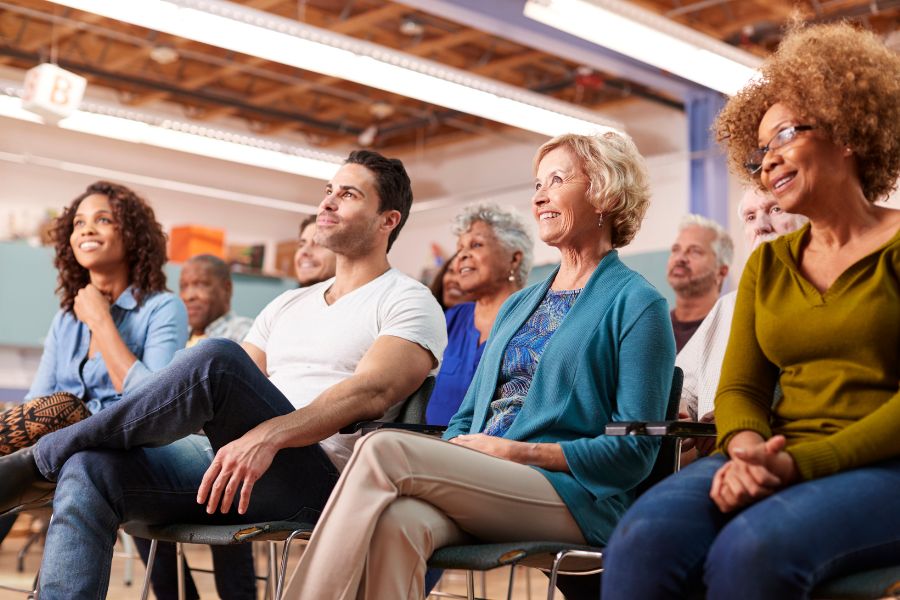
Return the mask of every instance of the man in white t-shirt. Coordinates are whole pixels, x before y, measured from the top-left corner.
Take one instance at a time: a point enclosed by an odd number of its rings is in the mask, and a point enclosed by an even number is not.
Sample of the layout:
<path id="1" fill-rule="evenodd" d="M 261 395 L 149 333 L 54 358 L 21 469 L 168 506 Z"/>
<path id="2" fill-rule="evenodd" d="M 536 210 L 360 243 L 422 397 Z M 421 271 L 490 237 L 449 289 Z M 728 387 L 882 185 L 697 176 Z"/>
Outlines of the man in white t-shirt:
<path id="1" fill-rule="evenodd" d="M 713 404 L 722 365 L 729 337 L 737 291 L 721 296 L 692 337 L 676 357 L 676 365 L 684 370 L 684 382 L 681 399 L 681 413 L 692 420 L 711 421 L 713 416 Z M 738 206 L 738 216 L 742 223 L 745 243 L 753 250 L 763 243 L 799 229 L 806 221 L 804 216 L 784 212 L 778 206 L 772 196 L 755 189 L 747 189 Z"/>
<path id="2" fill-rule="evenodd" d="M 150 522 L 226 523 L 283 520 L 315 522 L 351 452 L 355 437 L 336 433 L 348 423 L 387 416 L 437 368 L 446 343 L 445 320 L 429 289 L 391 268 L 385 256 L 408 215 L 412 200 L 409 178 L 400 162 L 369 151 L 355 151 L 328 184 L 318 212 L 316 240 L 337 253 L 336 277 L 320 284 L 283 293 L 261 312 L 241 347 L 229 340 L 207 340 L 177 355 L 169 367 L 133 389 L 127 389 L 115 408 L 44 438 L 32 451 L 0 458 L 0 513 L 44 501 L 55 479 L 54 518 L 48 532 L 40 580 L 42 600 L 103 597 L 107 585 L 112 546 L 118 524 L 131 520 Z M 212 459 L 186 435 L 202 427 L 216 452 Z"/>

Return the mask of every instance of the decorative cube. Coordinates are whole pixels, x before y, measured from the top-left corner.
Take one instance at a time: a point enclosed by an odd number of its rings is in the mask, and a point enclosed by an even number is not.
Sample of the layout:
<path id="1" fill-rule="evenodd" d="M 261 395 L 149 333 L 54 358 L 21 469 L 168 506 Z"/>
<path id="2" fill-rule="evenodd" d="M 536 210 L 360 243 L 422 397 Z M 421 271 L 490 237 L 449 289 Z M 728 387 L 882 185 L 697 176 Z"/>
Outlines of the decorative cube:
<path id="1" fill-rule="evenodd" d="M 31 69 L 26 74 L 24 94 L 22 100 L 23 108 L 37 114 L 47 121 L 54 122 L 69 116 L 77 110 L 83 97 L 86 85 L 86 79 L 49 63 L 45 63 Z"/>

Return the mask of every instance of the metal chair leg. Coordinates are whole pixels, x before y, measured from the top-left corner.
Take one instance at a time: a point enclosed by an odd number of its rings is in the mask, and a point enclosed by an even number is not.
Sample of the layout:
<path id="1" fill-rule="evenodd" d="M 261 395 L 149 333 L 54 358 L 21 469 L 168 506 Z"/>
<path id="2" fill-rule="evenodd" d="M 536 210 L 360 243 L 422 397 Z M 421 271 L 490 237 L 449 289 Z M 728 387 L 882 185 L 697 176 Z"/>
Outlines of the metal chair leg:
<path id="1" fill-rule="evenodd" d="M 526 576 L 525 580 L 526 584 L 526 596 L 527 600 L 532 600 L 531 577 L 531 572 L 527 568 L 524 576 Z"/>
<path id="2" fill-rule="evenodd" d="M 285 539 L 284 544 L 280 571 L 276 581 L 277 582 L 276 587 L 275 600 L 281 600 L 284 589 L 284 587 L 290 549 L 292 542 L 304 531 L 294 531 Z"/>
<path id="3" fill-rule="evenodd" d="M 40 540 L 46 534 L 46 526 L 42 526 L 40 531 L 37 531 L 31 534 L 23 546 L 19 551 L 17 555 L 17 570 L 20 574 L 24 572 L 24 562 L 27 554 L 32 546 Z"/>
<path id="4" fill-rule="evenodd" d="M 278 592 L 277 585 L 279 569 L 277 549 L 277 542 L 271 540 L 267 545 L 267 565 L 266 588 L 266 597 L 271 600 L 276 600 L 278 596 Z"/>
<path id="5" fill-rule="evenodd" d="M 124 586 L 129 587 L 132 585 L 134 576 L 134 558 L 138 554 L 132 537 L 120 529 L 118 536 L 123 548 L 123 553 L 125 557 L 123 580 Z"/>
<path id="6" fill-rule="evenodd" d="M 511 565 L 510 568 L 509 580 L 507 596 L 507 600 L 512 600 L 513 594 L 514 579 L 515 573 L 516 565 Z"/>
<path id="7" fill-rule="evenodd" d="M 558 575 L 559 567 L 562 561 L 568 554 L 564 551 L 560 551 L 555 556 L 550 575 L 548 589 L 547 600 L 554 600 Z"/>
<path id="8" fill-rule="evenodd" d="M 466 572 L 467 580 L 467 600 L 475 600 L 474 577 L 474 572 L 470 570 Z"/>
<path id="9" fill-rule="evenodd" d="M 186 600 L 185 574 L 184 553 L 183 545 L 180 543 L 176 543 L 177 576 L 178 596 L 178 600 Z"/>
<path id="10" fill-rule="evenodd" d="M 146 571 L 141 594 L 141 600 L 148 600 L 150 588 L 151 575 L 154 564 L 158 541 L 159 540 L 153 539 L 151 543 L 146 566 Z"/>

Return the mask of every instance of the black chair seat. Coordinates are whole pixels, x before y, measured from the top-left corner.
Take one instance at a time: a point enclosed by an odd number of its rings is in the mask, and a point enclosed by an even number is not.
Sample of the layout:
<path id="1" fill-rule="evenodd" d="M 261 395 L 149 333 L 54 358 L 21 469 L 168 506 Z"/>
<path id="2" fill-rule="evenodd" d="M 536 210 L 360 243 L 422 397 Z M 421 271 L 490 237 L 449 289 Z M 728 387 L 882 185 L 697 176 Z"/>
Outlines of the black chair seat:
<path id="1" fill-rule="evenodd" d="M 548 541 L 528 541 L 526 542 L 494 543 L 450 546 L 436 550 L 428 562 L 428 566 L 434 568 L 484 571 L 513 564 L 549 570 L 557 554 L 562 551 L 575 551 L 599 553 L 603 550 L 595 547 Z M 562 570 L 566 573 L 595 571 L 603 567 L 600 558 L 586 558 L 573 556 L 565 560 Z"/>
<path id="2" fill-rule="evenodd" d="M 812 594 L 812 598 L 834 600 L 844 599 L 863 600 L 889 598 L 900 598 L 900 566 L 891 566 L 852 574 L 825 582 L 816 588 Z"/>
<path id="3" fill-rule="evenodd" d="M 239 544 L 251 541 L 282 541 L 294 532 L 300 530 L 306 532 L 298 535 L 297 539 L 308 539 L 312 532 L 314 526 L 310 524 L 284 521 L 274 521 L 237 525 L 216 525 L 182 524 L 152 525 L 141 522 L 129 522 L 122 527 L 130 535 L 150 540 L 154 539 L 167 542 L 212 545 L 224 545 Z"/>

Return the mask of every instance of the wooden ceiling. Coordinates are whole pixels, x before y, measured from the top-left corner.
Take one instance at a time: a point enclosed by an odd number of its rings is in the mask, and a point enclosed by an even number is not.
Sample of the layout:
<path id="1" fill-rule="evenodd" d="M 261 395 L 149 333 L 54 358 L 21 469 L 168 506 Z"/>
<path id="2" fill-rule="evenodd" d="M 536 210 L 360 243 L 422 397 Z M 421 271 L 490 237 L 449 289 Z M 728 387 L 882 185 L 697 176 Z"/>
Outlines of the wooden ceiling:
<path id="1" fill-rule="evenodd" d="M 516 136 L 516 130 L 490 121 L 349 82 L 227 51 L 58 6 L 43 0 L 0 0 L 0 64 L 25 70 L 49 60 L 89 78 L 89 86 L 112 89 L 123 104 L 138 107 L 180 106 L 185 118 L 209 124 L 238 122 L 257 135 L 276 136 L 289 132 L 311 146 L 336 149 L 366 145 L 396 153 L 411 147 L 422 148 L 482 136 Z M 241 4 L 399 50 L 586 107 L 599 109 L 635 97 L 680 108 L 680 101 L 660 91 L 584 68 L 571 60 L 506 40 L 398 3 L 382 0 L 243 0 Z M 791 4 L 777 0 L 639 0 L 635 3 L 762 56 L 777 46 L 780 29 L 795 9 L 803 18 L 825 20 L 847 17 L 886 35 L 900 26 L 900 0 L 808 0 Z"/>

